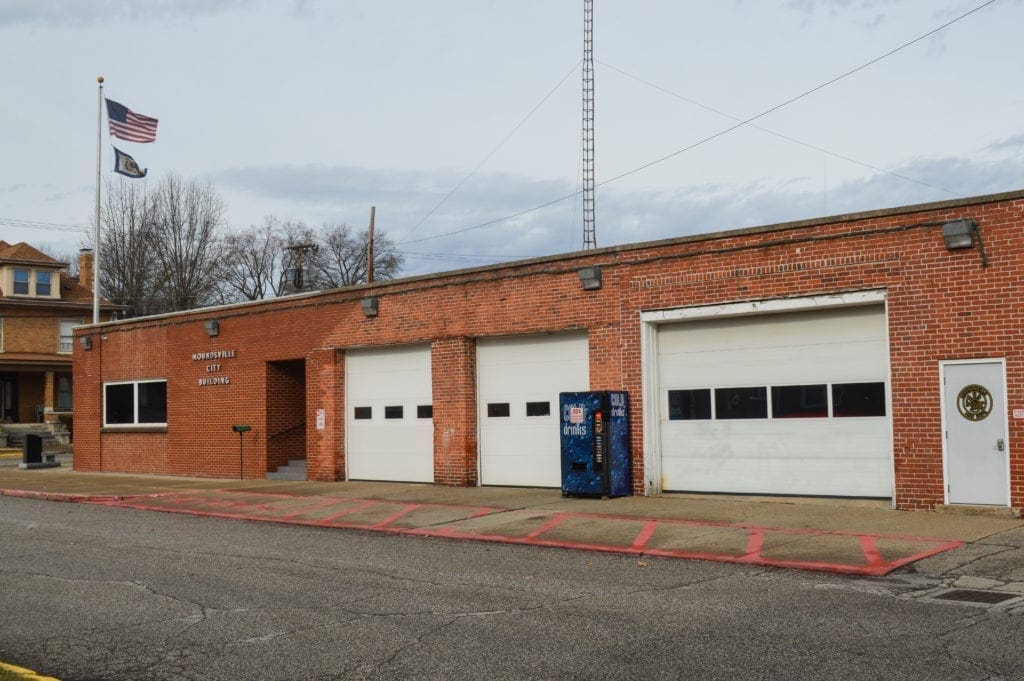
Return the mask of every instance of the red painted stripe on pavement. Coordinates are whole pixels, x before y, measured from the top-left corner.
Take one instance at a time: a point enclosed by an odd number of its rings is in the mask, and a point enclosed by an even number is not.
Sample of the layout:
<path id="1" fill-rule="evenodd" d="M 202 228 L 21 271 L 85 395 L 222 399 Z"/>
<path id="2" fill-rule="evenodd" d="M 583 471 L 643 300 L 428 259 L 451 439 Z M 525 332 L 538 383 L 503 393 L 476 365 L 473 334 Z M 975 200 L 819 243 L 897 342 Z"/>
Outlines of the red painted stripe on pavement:
<path id="1" fill-rule="evenodd" d="M 361 500 L 353 506 L 349 508 L 323 518 L 319 519 L 319 524 L 329 524 L 336 519 L 365 509 L 378 503 L 373 500 Z M 346 502 L 351 500 L 341 500 Z"/>
<path id="2" fill-rule="evenodd" d="M 552 529 L 566 519 L 567 515 L 568 514 L 560 513 L 550 519 L 540 527 L 525 536 L 526 539 L 533 539 L 546 532 Z"/>
<path id="3" fill-rule="evenodd" d="M 421 507 L 421 504 L 409 504 L 404 508 L 392 514 L 381 521 L 371 526 L 374 529 L 384 528 L 392 523 L 396 520 Z"/>
<path id="4" fill-rule="evenodd" d="M 375 525 L 331 522 L 338 518 L 378 504 L 395 504 L 400 502 L 330 498 L 302 510 L 279 517 L 225 511 L 222 507 L 270 510 L 272 506 L 254 501 L 232 501 L 225 499 L 204 499 L 203 492 L 170 492 L 122 497 L 16 490 L 0 490 L 1 495 L 97 504 L 116 507 L 213 517 L 320 527 L 326 526 L 353 529 L 556 548 L 566 548 L 613 553 L 682 559 L 693 559 L 820 571 L 852 575 L 881 576 L 912 562 L 965 545 L 960 541 L 898 535 L 765 527 L 746 524 L 676 520 L 655 520 L 624 516 L 592 514 L 560 513 L 525 537 L 518 537 L 461 532 L 450 526 L 431 528 L 395 528 L 386 526 L 413 510 L 424 507 L 474 508 L 456 504 L 408 504 Z M 762 554 L 764 537 L 767 530 L 784 534 L 823 536 L 828 535 L 856 537 L 860 541 L 867 565 L 764 558 Z M 747 552 L 741 555 L 643 548 L 660 523 L 748 530 Z M 571 517 L 639 521 L 645 523 L 631 546 L 613 545 L 544 539 L 539 536 Z M 891 539 L 934 543 L 935 547 L 886 563 L 877 548 L 877 539 Z M 357 502 L 354 506 L 318 520 L 301 520 L 296 517 L 308 511 L 347 501 Z M 212 509 L 147 505 L 144 500 L 157 498 L 176 504 L 208 504 Z M 225 490 L 226 494 L 245 494 L 251 497 L 273 496 L 293 499 L 303 495 L 271 494 L 244 491 L 238 492 Z M 469 517 L 478 517 L 502 510 L 478 507 Z"/>
<path id="5" fill-rule="evenodd" d="M 741 558 L 746 560 L 755 561 L 762 559 L 761 552 L 763 548 L 764 536 L 764 530 L 759 528 L 751 528 L 748 537 L 748 541 L 745 553 Z"/>
<path id="6" fill-rule="evenodd" d="M 631 548 L 636 549 L 643 549 L 658 527 L 658 521 L 647 521 L 638 534 L 633 543 Z"/>
<path id="7" fill-rule="evenodd" d="M 281 520 L 286 520 L 300 516 L 308 512 L 322 508 L 333 506 L 338 504 L 340 500 L 334 499 L 326 499 L 297 511 L 288 514 L 280 517 Z"/>
<path id="8" fill-rule="evenodd" d="M 942 543 L 932 549 L 926 550 L 913 555 L 898 559 L 887 564 L 889 568 L 885 574 L 905 565 L 933 556 L 946 551 L 951 550 L 965 546 L 965 542 L 954 540 L 950 540 Z"/>
<path id="9" fill-rule="evenodd" d="M 870 566 L 876 567 L 884 565 L 885 562 L 879 550 L 875 537 L 868 535 L 862 535 L 860 538 L 860 544 L 866 563 Z"/>

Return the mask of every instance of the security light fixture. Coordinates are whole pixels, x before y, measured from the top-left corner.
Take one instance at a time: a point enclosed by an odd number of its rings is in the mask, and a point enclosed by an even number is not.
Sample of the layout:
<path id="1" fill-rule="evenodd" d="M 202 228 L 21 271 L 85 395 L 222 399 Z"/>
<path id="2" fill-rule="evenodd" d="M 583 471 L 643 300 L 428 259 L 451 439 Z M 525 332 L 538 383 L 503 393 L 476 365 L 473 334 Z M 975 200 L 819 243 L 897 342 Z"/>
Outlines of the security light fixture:
<path id="1" fill-rule="evenodd" d="M 601 268 L 596 266 L 579 269 L 578 274 L 583 290 L 599 290 L 602 286 L 602 275 Z"/>
<path id="2" fill-rule="evenodd" d="M 379 300 L 377 296 L 368 296 L 360 299 L 360 306 L 363 312 L 366 317 L 377 317 L 379 310 Z"/>
<path id="3" fill-rule="evenodd" d="M 79 341 L 80 347 L 84 350 L 91 350 L 93 346 L 92 337 L 93 336 L 88 335 L 84 336 L 80 336 Z"/>
<path id="4" fill-rule="evenodd" d="M 988 267 L 988 260 L 980 230 L 976 221 L 967 217 L 942 223 L 944 243 L 949 251 L 973 248 L 976 234 L 983 267 Z"/>
<path id="5" fill-rule="evenodd" d="M 219 320 L 207 320 L 204 324 L 204 328 L 209 337 L 215 337 L 219 336 Z"/>
<path id="6" fill-rule="evenodd" d="M 965 219 L 959 219 L 942 224 L 943 236 L 947 249 L 954 250 L 969 248 L 973 248 L 973 236 L 976 229 L 976 224 L 973 220 Z"/>

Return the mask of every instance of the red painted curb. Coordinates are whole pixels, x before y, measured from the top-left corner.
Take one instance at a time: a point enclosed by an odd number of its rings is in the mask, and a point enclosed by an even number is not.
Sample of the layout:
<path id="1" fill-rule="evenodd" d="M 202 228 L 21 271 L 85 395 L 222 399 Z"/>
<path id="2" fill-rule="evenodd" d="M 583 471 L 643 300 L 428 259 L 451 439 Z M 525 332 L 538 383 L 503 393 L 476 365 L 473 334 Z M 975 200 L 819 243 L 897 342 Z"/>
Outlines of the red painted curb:
<path id="1" fill-rule="evenodd" d="M 354 498 L 312 497 L 309 504 L 298 511 L 291 509 L 283 515 L 258 515 L 253 512 L 258 509 L 273 513 L 270 503 L 224 499 L 203 499 L 210 491 L 188 491 L 126 496 L 94 495 L 16 490 L 0 490 L 0 495 L 6 496 L 102 505 L 112 507 L 322 528 L 357 530 L 449 539 L 579 550 L 627 555 L 698 560 L 814 571 L 859 576 L 883 576 L 907 564 L 966 545 L 963 541 L 896 535 L 756 526 L 749 524 L 661 519 L 552 511 L 544 523 L 523 536 L 477 533 L 459 530 L 449 525 L 509 510 L 456 504 L 437 504 Z M 865 564 L 854 564 L 768 558 L 762 555 L 765 535 L 770 533 L 812 536 L 838 536 L 858 538 Z M 747 531 L 747 544 L 743 554 L 735 554 L 652 548 L 645 547 L 660 525 L 680 525 L 724 528 Z M 631 545 L 607 544 L 557 539 L 546 539 L 541 536 L 567 520 L 578 518 L 641 523 L 641 527 Z M 434 526 L 417 528 L 395 527 L 394 522 L 416 510 L 439 508 L 465 509 L 465 517 Z M 879 538 L 928 543 L 936 545 L 923 551 L 886 562 L 877 546 Z M 374 523 L 339 523 L 340 518 L 378 505 L 400 507 Z M 215 495 L 304 499 L 302 495 L 250 491 L 212 490 Z M 298 516 L 334 505 L 352 504 L 323 518 L 303 519 Z M 149 505 L 144 500 L 157 498 L 180 503 L 182 507 Z M 205 501 L 214 508 L 187 508 L 185 504 Z"/>

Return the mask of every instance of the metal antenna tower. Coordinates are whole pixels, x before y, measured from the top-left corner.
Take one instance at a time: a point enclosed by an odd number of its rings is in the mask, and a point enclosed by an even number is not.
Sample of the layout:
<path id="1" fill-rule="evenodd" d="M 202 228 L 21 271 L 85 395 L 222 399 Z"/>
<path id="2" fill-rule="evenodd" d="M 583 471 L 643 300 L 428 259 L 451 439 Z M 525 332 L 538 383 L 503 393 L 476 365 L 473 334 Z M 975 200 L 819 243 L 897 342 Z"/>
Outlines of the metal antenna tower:
<path id="1" fill-rule="evenodd" d="M 582 178 L 583 250 L 597 248 L 595 219 L 594 118 L 595 109 L 594 86 L 593 33 L 593 0 L 584 0 L 583 64 L 582 69 Z"/>

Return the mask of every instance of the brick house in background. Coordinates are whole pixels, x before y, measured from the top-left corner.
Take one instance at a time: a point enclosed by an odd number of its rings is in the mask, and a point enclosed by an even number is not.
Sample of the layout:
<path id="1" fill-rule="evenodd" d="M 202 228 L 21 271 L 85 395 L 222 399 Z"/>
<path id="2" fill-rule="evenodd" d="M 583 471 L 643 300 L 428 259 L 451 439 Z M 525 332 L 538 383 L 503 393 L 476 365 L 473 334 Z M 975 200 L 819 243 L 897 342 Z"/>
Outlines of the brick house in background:
<path id="1" fill-rule="evenodd" d="M 10 244 L 0 240 L 0 423 L 16 423 L 55 422 L 72 411 L 72 327 L 92 321 L 92 289 L 79 281 L 91 282 L 93 251 L 83 250 L 80 254 L 80 278 L 71 277 L 64 271 L 69 263 L 60 262 L 25 243 Z M 104 301 L 101 307 L 106 319 L 112 319 L 111 311 L 120 308 Z"/>

